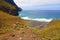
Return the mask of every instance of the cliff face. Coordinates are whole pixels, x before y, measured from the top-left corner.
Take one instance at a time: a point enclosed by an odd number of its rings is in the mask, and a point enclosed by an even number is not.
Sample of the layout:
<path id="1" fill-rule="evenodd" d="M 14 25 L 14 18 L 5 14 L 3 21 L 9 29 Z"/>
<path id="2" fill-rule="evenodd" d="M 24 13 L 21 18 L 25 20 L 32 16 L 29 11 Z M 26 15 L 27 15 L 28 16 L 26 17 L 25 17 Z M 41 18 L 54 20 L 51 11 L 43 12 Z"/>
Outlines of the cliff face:
<path id="1" fill-rule="evenodd" d="M 17 5 L 12 1 L 14 0 L 1 0 L 3 1 L 0 0 L 0 10 L 4 10 L 3 11 L 15 16 L 17 16 L 19 11 L 23 10 L 22 9 L 17 7 Z"/>
<path id="2" fill-rule="evenodd" d="M 17 6 L 14 2 L 13 0 L 4 0 L 7 2 L 15 6 L 18 11 L 19 11 L 23 10 Z"/>

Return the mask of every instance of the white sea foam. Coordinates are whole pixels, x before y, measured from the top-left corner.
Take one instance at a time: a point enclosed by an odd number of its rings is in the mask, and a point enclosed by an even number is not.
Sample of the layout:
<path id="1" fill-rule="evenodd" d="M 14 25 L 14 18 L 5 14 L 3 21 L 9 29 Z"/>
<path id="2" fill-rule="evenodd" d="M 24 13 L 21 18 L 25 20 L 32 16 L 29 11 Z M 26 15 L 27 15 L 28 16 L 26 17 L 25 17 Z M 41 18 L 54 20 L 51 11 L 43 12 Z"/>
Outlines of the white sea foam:
<path id="1" fill-rule="evenodd" d="M 42 18 L 37 18 L 33 19 L 28 17 L 21 17 L 22 19 L 29 20 L 33 20 L 43 22 L 49 22 L 53 20 L 54 19 L 50 19 Z"/>

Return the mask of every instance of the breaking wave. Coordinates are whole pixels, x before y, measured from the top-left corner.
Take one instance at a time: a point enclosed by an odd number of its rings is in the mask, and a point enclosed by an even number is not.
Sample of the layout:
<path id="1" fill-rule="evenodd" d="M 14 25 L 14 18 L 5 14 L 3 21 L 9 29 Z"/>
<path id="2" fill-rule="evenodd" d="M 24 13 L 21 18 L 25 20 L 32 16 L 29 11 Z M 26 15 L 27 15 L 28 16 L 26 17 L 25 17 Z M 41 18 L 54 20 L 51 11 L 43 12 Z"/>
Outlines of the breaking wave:
<path id="1" fill-rule="evenodd" d="M 29 20 L 33 20 L 43 22 L 49 22 L 53 20 L 51 17 L 51 19 L 41 18 L 33 18 L 25 17 L 21 17 L 22 19 Z"/>

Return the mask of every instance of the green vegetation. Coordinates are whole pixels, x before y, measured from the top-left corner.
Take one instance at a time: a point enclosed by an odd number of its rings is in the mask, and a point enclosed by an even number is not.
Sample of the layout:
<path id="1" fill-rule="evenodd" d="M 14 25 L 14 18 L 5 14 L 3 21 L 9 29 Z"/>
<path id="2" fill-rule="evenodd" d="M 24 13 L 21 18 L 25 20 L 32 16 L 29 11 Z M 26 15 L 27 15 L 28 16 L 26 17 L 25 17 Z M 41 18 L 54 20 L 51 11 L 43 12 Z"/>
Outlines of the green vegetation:
<path id="1" fill-rule="evenodd" d="M 38 35 L 39 35 L 42 40 L 60 40 L 60 20 L 53 20 L 53 21 L 46 25 L 46 27 L 41 30 L 35 28 L 31 29 Z"/>
<path id="2" fill-rule="evenodd" d="M 16 9 L 14 6 L 2 0 L 0 0 L 0 7 L 6 7 L 12 10 L 12 9 Z"/>
<path id="3" fill-rule="evenodd" d="M 0 2 L 2 1 L 4 0 L 0 0 Z"/>
<path id="4" fill-rule="evenodd" d="M 60 40 L 60 20 L 54 20 L 46 25 L 45 28 L 39 29 L 34 27 L 33 28 L 30 28 L 26 26 L 27 25 L 29 26 L 31 23 L 29 23 L 29 21 L 27 22 L 27 24 L 25 23 L 25 20 L 23 20 L 20 18 L 16 16 L 9 15 L 9 13 L 8 12 L 4 12 L 6 10 L 3 8 L 3 10 L 0 10 L 0 34 L 3 34 L 4 33 L 12 31 L 19 30 L 22 31 L 22 34 L 24 34 L 24 32 L 26 32 L 26 30 L 30 29 L 33 30 L 34 33 L 36 33 L 37 35 L 40 36 L 40 38 L 41 40 Z M 8 8 L 11 11 L 11 10 L 17 9 L 12 5 L 2 0 L 0 0 L 0 9 L 3 7 Z M 2 1 L 2 2 L 1 1 Z M 7 9 L 6 9 L 7 10 Z M 4 10 L 4 11 L 3 10 Z M 39 24 L 40 25 L 40 24 Z"/>
<path id="5" fill-rule="evenodd" d="M 13 16 L 14 13 L 15 15 L 16 11 L 15 13 L 16 9 L 16 7 L 11 4 L 10 4 L 7 2 L 3 0 L 0 0 L 0 34 L 5 33 L 7 32 L 16 30 L 20 28 L 21 27 L 26 27 L 24 21 L 25 20 L 23 20 L 17 16 Z M 13 14 L 12 15 L 11 15 L 9 14 Z M 18 23 L 17 24 L 17 22 L 18 22 Z"/>

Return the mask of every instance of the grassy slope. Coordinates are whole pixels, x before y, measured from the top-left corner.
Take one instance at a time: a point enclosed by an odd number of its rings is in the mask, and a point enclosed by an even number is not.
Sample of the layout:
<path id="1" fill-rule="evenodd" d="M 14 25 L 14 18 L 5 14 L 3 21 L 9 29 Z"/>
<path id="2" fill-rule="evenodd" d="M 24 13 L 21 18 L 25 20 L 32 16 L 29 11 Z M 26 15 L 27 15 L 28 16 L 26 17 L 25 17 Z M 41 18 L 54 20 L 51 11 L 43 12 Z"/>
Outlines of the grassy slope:
<path id="1" fill-rule="evenodd" d="M 12 30 L 16 27 L 16 29 L 20 27 L 25 27 L 25 25 L 24 20 L 23 20 L 17 16 L 8 15 L 10 14 L 6 12 L 5 12 L 1 10 L 0 11 L 0 33 L 3 33 L 7 31 L 11 31 Z M 12 10 L 15 9 L 16 11 L 16 8 L 12 5 L 8 3 L 3 0 L 4 1 L 0 0 L 0 7 L 3 7 L 1 6 L 6 7 Z M 17 24 L 16 26 L 16 22 L 20 22 Z M 18 27 L 17 28 L 17 26 L 18 26 Z"/>
<path id="2" fill-rule="evenodd" d="M 37 34 L 41 36 L 39 37 L 43 40 L 60 40 L 60 20 L 53 20 L 53 21 L 46 25 L 46 27 L 41 30 L 34 28 L 33 27 L 33 31 Z"/>
<path id="3" fill-rule="evenodd" d="M 15 26 L 16 28 L 17 26 L 20 27 L 25 27 L 24 23 L 25 24 L 24 22 L 25 21 L 20 18 L 19 17 L 10 15 L 2 11 L 0 11 L 0 34 L 3 30 L 3 33 L 6 29 L 6 31 L 10 31 L 10 29 L 13 30 Z M 15 25 L 17 21 L 18 22 L 20 23 L 14 26 L 14 23 Z"/>
<path id="4" fill-rule="evenodd" d="M 22 19 L 17 16 L 8 15 L 10 14 L 1 10 L 0 11 L 0 40 L 5 40 L 12 39 L 13 40 L 20 39 L 20 35 L 23 35 L 23 33 L 26 33 L 24 35 L 26 35 L 27 33 L 27 36 L 23 37 L 25 39 L 23 40 L 28 39 L 26 40 L 31 39 L 29 40 L 33 39 L 34 39 L 34 40 L 38 38 L 30 29 L 26 28 L 27 26 L 25 24 L 25 20 Z M 5 6 L 10 8 L 11 10 L 14 9 L 15 9 L 15 7 L 9 4 L 4 1 L 0 3 L 0 8 L 2 6 L 6 7 Z M 30 35 L 35 35 L 36 38 L 32 38 L 35 36 L 30 37 Z M 16 35 L 15 38 L 11 37 L 12 35 Z M 15 29 L 19 29 L 20 32 L 19 32 Z M 24 28 L 25 29 L 20 29 L 20 28 Z M 17 22 L 19 23 L 16 23 Z M 22 34 L 20 34 L 20 33 L 21 33 Z M 28 38 L 27 39 L 27 37 L 28 37 Z"/>

